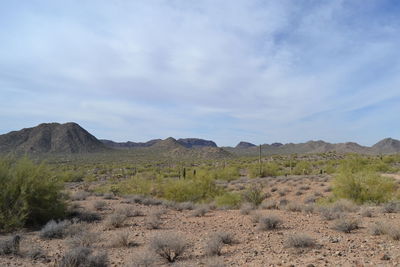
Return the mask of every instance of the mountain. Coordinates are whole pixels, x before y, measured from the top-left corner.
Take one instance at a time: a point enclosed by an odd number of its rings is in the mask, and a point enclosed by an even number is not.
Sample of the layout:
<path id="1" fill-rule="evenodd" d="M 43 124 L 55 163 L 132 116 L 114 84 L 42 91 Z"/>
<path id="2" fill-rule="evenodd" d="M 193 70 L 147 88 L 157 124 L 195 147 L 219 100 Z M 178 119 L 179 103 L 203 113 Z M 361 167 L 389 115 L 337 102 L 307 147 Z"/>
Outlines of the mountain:
<path id="1" fill-rule="evenodd" d="M 262 145 L 262 155 L 285 154 L 292 154 L 297 153 L 297 154 L 320 153 L 334 152 L 341 153 L 378 154 L 400 153 L 400 141 L 392 139 L 385 139 L 371 147 L 362 146 L 354 142 L 340 143 L 333 144 L 321 140 L 317 141 L 310 141 L 303 143 L 290 143 L 284 144 L 278 143 L 266 144 Z M 257 156 L 259 152 L 258 147 L 251 146 L 247 147 L 240 147 L 236 146 L 235 148 L 231 147 L 225 147 L 224 149 L 236 155 L 243 156 Z"/>
<path id="2" fill-rule="evenodd" d="M 212 141 L 208 140 L 201 139 L 195 138 L 186 138 L 184 139 L 178 139 L 177 142 L 188 148 L 201 147 L 217 147 L 216 143 Z"/>
<path id="3" fill-rule="evenodd" d="M 37 154 L 46 153 L 80 153 L 97 152 L 107 150 L 106 146 L 96 138 L 76 123 L 67 123 L 63 124 L 55 123 L 44 123 L 35 127 L 23 129 L 19 131 L 13 131 L 6 134 L 0 135 L 0 152 L 3 153 L 13 152 L 20 153 L 33 153 Z"/>
<path id="4" fill-rule="evenodd" d="M 380 141 L 374 145 L 372 147 L 373 152 L 377 154 L 388 154 L 399 153 L 400 151 L 400 141 L 395 139 L 389 138 L 387 138 Z"/>
<path id="5" fill-rule="evenodd" d="M 252 147 L 254 147 L 257 145 L 247 142 L 242 141 L 238 143 L 235 148 L 238 149 L 244 149 Z"/>
<path id="6" fill-rule="evenodd" d="M 108 147 L 113 148 L 121 149 L 125 149 L 141 147 L 149 147 L 158 142 L 162 140 L 161 139 L 157 139 L 151 140 L 147 142 L 133 142 L 129 141 L 125 142 L 115 142 L 111 140 L 104 139 L 100 139 L 101 142 Z"/>
<path id="7" fill-rule="evenodd" d="M 101 142 L 107 146 L 113 148 L 128 148 L 147 147 L 154 146 L 152 145 L 160 146 L 159 142 L 160 144 L 161 142 L 161 146 L 166 146 L 162 144 L 166 142 L 166 141 L 161 139 L 157 139 L 151 140 L 147 142 L 130 142 L 132 141 L 124 142 L 115 142 L 110 140 L 102 139 Z M 175 144 L 175 142 L 187 148 L 211 147 L 217 147 L 216 143 L 210 140 L 206 140 L 197 138 L 187 138 L 175 140 L 175 139 L 171 137 L 174 141 Z M 169 139 L 168 137 L 167 140 Z"/>

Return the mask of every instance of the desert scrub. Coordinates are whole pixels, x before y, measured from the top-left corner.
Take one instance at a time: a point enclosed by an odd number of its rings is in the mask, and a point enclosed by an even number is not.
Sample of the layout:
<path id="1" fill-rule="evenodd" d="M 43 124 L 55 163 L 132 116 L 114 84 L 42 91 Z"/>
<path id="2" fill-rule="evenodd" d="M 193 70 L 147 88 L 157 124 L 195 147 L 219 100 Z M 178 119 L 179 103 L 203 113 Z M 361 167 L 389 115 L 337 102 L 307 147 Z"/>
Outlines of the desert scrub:
<path id="1" fill-rule="evenodd" d="M 36 165 L 27 158 L 16 160 L 5 158 L 1 158 L 0 163 L 0 229 L 7 231 L 29 226 L 38 226 L 43 224 L 52 219 L 59 219 L 65 217 L 66 209 L 65 196 L 62 192 L 63 186 L 45 164 Z"/>
<path id="2" fill-rule="evenodd" d="M 20 254 L 20 242 L 21 238 L 19 235 L 15 235 L 15 236 L 10 237 L 0 240 L 0 255 L 9 255 L 11 254 L 16 255 Z"/>
<path id="3" fill-rule="evenodd" d="M 262 164 L 261 169 L 261 173 L 259 164 L 252 164 L 248 169 L 248 171 L 250 178 L 263 177 L 269 177 L 267 176 L 275 177 L 279 175 L 281 173 L 279 165 L 273 162 L 268 162 L 270 163 Z"/>
<path id="4" fill-rule="evenodd" d="M 211 200 L 216 196 L 220 194 L 221 189 L 217 187 L 214 180 L 210 178 L 206 177 L 196 177 L 192 179 L 180 180 L 175 180 L 171 179 L 165 183 L 162 187 L 162 197 L 168 200 L 179 202 L 195 202 Z"/>
<path id="5" fill-rule="evenodd" d="M 379 203 L 386 202 L 392 199 L 395 191 L 395 183 L 392 178 L 384 177 L 374 171 L 365 167 L 364 159 L 357 157 L 352 157 L 342 162 L 339 172 L 335 177 L 333 181 L 333 193 L 336 198 L 343 198 L 352 200 L 355 202 L 360 204 L 368 202 L 375 203 Z"/>
<path id="6" fill-rule="evenodd" d="M 349 233 L 354 230 L 359 229 L 359 224 L 358 220 L 350 218 L 344 217 L 343 217 L 336 221 L 333 227 L 333 229 L 346 233 Z"/>
<path id="7" fill-rule="evenodd" d="M 60 239 L 65 237 L 68 233 L 68 228 L 70 227 L 71 223 L 68 221 L 63 221 L 57 222 L 53 220 L 51 220 L 40 230 L 39 235 L 42 239 Z"/>
<path id="8" fill-rule="evenodd" d="M 286 247 L 293 248 L 306 248 L 313 247 L 316 245 L 316 241 L 311 237 L 305 234 L 301 233 L 292 233 L 294 234 L 290 234 L 285 241 L 285 243 Z"/>
<path id="9" fill-rule="evenodd" d="M 175 262 L 177 258 L 181 256 L 184 252 L 188 246 L 187 241 L 182 237 L 176 233 L 168 232 L 163 232 L 165 233 L 160 233 L 153 237 L 150 243 L 150 246 L 154 252 L 169 262 Z"/>
<path id="10" fill-rule="evenodd" d="M 206 213 L 209 212 L 210 209 L 208 205 L 202 204 L 204 205 L 199 205 L 192 211 L 191 216 L 196 217 L 201 217 L 205 216 Z"/>
<path id="11" fill-rule="evenodd" d="M 119 228 L 123 226 L 127 218 L 128 217 L 124 214 L 120 214 L 122 213 L 115 212 L 107 217 L 105 221 L 106 226 L 112 229 L 113 228 Z"/>
<path id="12" fill-rule="evenodd" d="M 264 199 L 264 194 L 263 196 L 261 186 L 258 186 L 254 185 L 250 187 L 243 193 L 243 200 L 251 204 L 256 207 L 260 205 Z"/>
<path id="13" fill-rule="evenodd" d="M 276 229 L 282 224 L 282 220 L 278 217 L 274 215 L 268 215 L 260 217 L 259 222 L 259 230 L 265 231 L 268 230 L 272 230 Z"/>
<path id="14" fill-rule="evenodd" d="M 108 266 L 108 255 L 104 252 L 97 253 L 93 253 L 92 249 L 85 247 L 77 247 L 67 251 L 59 263 L 59 267 L 82 267 L 87 266 L 104 267 Z"/>

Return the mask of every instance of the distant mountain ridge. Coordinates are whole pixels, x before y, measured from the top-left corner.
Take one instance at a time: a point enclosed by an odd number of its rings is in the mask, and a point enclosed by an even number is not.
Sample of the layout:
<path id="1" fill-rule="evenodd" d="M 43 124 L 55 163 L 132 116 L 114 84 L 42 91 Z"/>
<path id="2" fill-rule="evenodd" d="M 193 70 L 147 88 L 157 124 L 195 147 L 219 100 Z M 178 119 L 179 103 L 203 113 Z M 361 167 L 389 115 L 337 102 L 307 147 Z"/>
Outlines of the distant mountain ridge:
<path id="1" fill-rule="evenodd" d="M 148 141 L 149 142 L 130 142 L 132 141 L 124 142 L 115 142 L 110 140 L 102 139 L 100 141 L 107 146 L 113 148 L 125 148 L 146 147 L 157 146 L 161 145 L 169 140 L 169 142 L 175 142 L 180 145 L 187 148 L 211 147 L 218 147 L 215 142 L 211 141 L 212 140 L 207 140 L 196 138 L 187 138 L 179 139 L 177 140 L 171 137 L 168 138 L 164 140 L 160 139 L 156 139 Z"/>
<path id="2" fill-rule="evenodd" d="M 54 123 L 43 123 L 35 127 L 25 128 L 19 131 L 13 131 L 6 134 L 0 135 L 0 153 L 11 153 L 9 152 L 36 154 L 47 153 L 84 153 L 101 152 L 119 149 L 144 149 L 143 153 L 154 151 L 158 153 L 166 153 L 172 155 L 191 155 L 197 157 L 229 157 L 233 155 L 242 156 L 256 156 L 259 152 L 259 147 L 254 144 L 248 142 L 242 141 L 235 147 L 218 147 L 214 141 L 195 138 L 186 138 L 176 139 L 172 137 L 164 139 L 156 139 L 145 142 L 116 142 L 105 139 L 99 140 L 76 123 L 71 122 L 66 124 Z M 299 154 L 332 152 L 343 153 L 378 154 L 389 154 L 400 153 L 400 141 L 392 138 L 385 138 L 371 147 L 363 146 L 353 142 L 341 143 L 329 143 L 321 140 L 302 143 L 289 143 L 285 144 L 279 143 L 265 144 L 261 145 L 263 155 L 282 154 L 290 154 L 295 153 Z"/>

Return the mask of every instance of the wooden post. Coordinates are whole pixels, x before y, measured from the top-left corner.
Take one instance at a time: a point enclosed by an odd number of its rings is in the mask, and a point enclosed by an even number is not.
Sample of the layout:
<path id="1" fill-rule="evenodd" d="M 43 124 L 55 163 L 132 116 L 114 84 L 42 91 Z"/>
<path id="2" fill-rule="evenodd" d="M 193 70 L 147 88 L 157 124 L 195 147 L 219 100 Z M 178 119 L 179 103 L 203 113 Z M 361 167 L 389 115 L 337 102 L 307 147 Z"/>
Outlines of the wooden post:
<path id="1" fill-rule="evenodd" d="M 260 143 L 259 148 L 259 177 L 263 176 L 262 175 L 262 170 L 261 155 L 261 148 L 262 150 L 261 145 Z"/>

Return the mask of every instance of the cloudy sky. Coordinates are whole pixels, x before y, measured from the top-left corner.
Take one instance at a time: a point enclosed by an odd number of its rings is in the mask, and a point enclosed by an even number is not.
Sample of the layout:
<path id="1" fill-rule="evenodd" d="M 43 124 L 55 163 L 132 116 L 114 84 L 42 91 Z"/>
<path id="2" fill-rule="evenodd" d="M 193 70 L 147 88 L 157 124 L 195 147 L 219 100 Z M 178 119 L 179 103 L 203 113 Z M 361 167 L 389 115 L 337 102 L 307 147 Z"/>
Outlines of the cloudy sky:
<path id="1" fill-rule="evenodd" d="M 242 140 L 258 143 L 285 142 L 297 142 L 322 139 L 332 142 L 355 141 L 368 146 L 385 137 L 400 138 L 400 0 L 334 0 L 330 1 L 308 0 L 84 0 L 59 1 L 21 0 L 2 2 L 0 9 L 0 134 L 46 122 L 77 122 L 97 137 L 123 141 L 144 141 L 154 138 L 179 137 L 196 137 L 215 140 L 218 145 L 233 145 Z"/>

